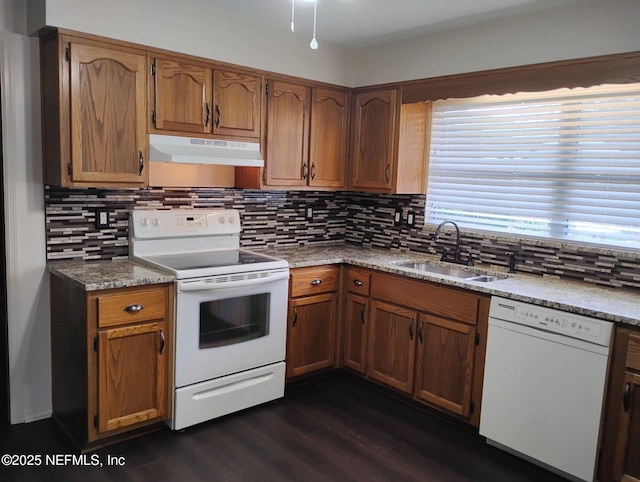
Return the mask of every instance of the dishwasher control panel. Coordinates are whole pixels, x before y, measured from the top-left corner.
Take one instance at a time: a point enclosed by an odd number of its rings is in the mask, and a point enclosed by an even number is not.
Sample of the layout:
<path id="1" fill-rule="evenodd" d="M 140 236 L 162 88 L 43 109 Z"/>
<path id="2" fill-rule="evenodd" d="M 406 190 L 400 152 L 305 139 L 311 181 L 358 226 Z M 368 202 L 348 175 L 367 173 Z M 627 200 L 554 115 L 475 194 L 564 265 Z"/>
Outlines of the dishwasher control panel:
<path id="1" fill-rule="evenodd" d="M 489 317 L 533 327 L 538 329 L 579 339 L 607 347 L 610 342 L 613 324 L 610 322 L 527 303 L 496 297 L 492 297 Z"/>

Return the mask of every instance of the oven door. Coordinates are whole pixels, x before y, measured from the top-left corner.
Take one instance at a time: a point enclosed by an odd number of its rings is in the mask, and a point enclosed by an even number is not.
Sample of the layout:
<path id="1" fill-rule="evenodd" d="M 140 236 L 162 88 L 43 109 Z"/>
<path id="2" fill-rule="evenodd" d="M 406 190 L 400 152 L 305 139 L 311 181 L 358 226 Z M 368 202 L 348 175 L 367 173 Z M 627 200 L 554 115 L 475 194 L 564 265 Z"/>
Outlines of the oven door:
<path id="1" fill-rule="evenodd" d="M 255 273 L 246 273 L 177 281 L 175 332 L 175 384 L 176 388 L 283 361 L 285 356 L 289 270 L 285 268 Z"/>

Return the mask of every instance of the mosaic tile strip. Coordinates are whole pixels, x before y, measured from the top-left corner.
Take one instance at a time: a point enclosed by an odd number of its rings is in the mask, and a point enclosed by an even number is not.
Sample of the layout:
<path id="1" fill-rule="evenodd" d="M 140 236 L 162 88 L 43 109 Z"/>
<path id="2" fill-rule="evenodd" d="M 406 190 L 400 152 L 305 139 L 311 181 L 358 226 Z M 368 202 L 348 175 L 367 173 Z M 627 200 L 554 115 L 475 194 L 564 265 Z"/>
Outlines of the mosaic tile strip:
<path id="1" fill-rule="evenodd" d="M 184 190 L 162 189 L 121 190 L 113 189 L 69 189 L 46 186 L 45 193 L 47 256 L 48 261 L 78 259 L 90 260 L 105 259 L 119 259 L 128 257 L 128 222 L 129 212 L 134 209 L 239 209 L 243 227 L 240 240 L 242 246 L 258 248 L 262 247 L 297 246 L 335 242 L 343 242 L 345 234 L 347 213 L 346 209 L 347 197 L 343 194 L 316 192 L 246 191 L 235 189 L 200 189 Z M 109 210 L 110 228 L 99 230 L 95 228 L 95 212 L 97 208 Z M 306 206 L 313 206 L 314 216 L 312 220 L 306 220 L 304 215 Z"/>
<path id="2" fill-rule="evenodd" d="M 96 189 L 71 189 L 47 187 L 45 191 L 47 254 L 48 261 L 76 259 L 118 259 L 128 257 L 128 212 L 133 209 L 173 209 L 232 208 L 240 210 L 243 226 L 240 245 L 249 248 L 289 247 L 340 242 L 396 250 L 441 255 L 445 249 L 453 253 L 455 242 L 454 230 L 447 228 L 436 245 L 433 240 L 434 226 L 424 226 L 424 195 L 385 195 L 347 192 L 259 191 L 232 189 L 165 189 L 155 188 L 136 190 Z M 533 239 L 519 239 L 507 236 L 463 231 L 461 238 L 461 252 L 463 256 L 471 254 L 477 263 L 504 268 L 508 266 L 508 252 L 516 253 L 516 270 L 535 275 L 555 276 L 609 287 L 640 288 L 640 252 L 591 247 Z M 97 231 L 94 226 L 96 208 L 109 209 L 111 228 Z M 401 209 L 403 221 L 399 226 L 394 226 L 394 212 Z M 311 221 L 304 218 L 306 206 L 313 206 L 314 216 Z M 409 212 L 415 214 L 415 226 L 406 226 L 406 220 Z"/>

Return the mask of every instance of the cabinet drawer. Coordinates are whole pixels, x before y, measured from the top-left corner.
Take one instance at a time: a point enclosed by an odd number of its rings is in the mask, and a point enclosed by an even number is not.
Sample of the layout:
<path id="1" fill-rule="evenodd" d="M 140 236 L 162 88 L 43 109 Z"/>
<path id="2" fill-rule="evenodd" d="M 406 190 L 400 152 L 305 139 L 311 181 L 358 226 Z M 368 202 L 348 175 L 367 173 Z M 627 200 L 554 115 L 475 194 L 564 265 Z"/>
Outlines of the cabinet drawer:
<path id="1" fill-rule="evenodd" d="M 295 297 L 335 291 L 338 287 L 339 277 L 339 268 L 335 266 L 329 266 L 327 267 L 321 267 L 299 268 L 291 271 L 291 297 Z"/>
<path id="2" fill-rule="evenodd" d="M 632 333 L 629 337 L 627 348 L 626 361 L 626 367 L 632 369 L 636 370 L 640 370 L 640 334 Z"/>
<path id="3" fill-rule="evenodd" d="M 97 311 L 98 325 L 100 328 L 159 319 L 164 319 L 166 306 L 166 291 L 163 287 L 153 289 L 137 289 L 118 293 L 99 295 L 96 297 L 97 301 Z"/>
<path id="4" fill-rule="evenodd" d="M 372 297 L 393 302 L 393 303 L 437 315 L 442 317 L 473 324 L 477 323 L 479 296 L 454 288 L 436 285 L 425 281 L 415 281 L 400 277 L 383 275 L 373 275 L 371 285 Z"/>
<path id="5" fill-rule="evenodd" d="M 351 292 L 367 296 L 369 295 L 370 283 L 370 275 L 367 271 L 355 268 L 348 268 L 346 276 L 347 290 Z"/>

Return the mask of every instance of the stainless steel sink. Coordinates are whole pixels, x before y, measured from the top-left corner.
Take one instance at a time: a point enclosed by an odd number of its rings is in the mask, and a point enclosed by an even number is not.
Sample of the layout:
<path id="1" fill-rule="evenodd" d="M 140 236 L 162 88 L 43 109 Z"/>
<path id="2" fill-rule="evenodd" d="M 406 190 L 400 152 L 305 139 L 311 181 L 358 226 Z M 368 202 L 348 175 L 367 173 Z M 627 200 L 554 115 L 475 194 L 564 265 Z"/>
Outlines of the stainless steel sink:
<path id="1" fill-rule="evenodd" d="M 454 267 L 438 265 L 427 262 L 419 262 L 411 261 L 399 263 L 396 265 L 398 266 L 425 272 L 440 274 L 470 281 L 487 282 L 495 281 L 502 278 L 496 275 L 490 275 L 475 271 L 459 269 Z"/>

